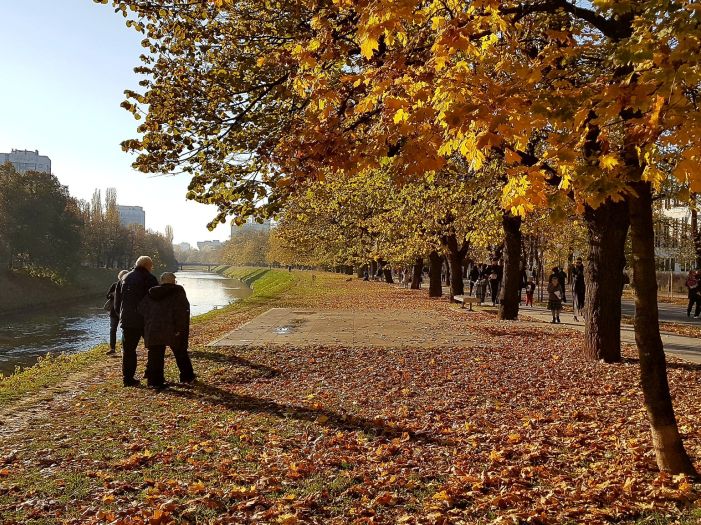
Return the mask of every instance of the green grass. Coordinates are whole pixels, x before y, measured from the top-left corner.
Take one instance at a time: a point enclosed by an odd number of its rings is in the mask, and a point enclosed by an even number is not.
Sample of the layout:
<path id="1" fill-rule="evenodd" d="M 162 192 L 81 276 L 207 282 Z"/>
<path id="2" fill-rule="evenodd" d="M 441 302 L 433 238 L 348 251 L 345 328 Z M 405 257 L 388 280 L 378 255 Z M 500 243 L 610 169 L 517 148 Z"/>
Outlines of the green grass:
<path id="1" fill-rule="evenodd" d="M 0 380 L 0 407 L 7 405 L 31 394 L 54 387 L 64 381 L 69 376 L 105 361 L 106 344 L 102 344 L 88 351 L 69 355 L 64 354 L 44 357 L 34 366 L 23 370 L 17 369 L 14 374 Z M 255 284 L 252 295 L 225 308 L 211 311 L 196 317 L 192 321 L 193 325 L 207 322 L 233 309 L 256 308 L 274 299 L 293 285 L 296 279 L 293 273 L 282 270 L 256 269 L 247 268 L 243 269 L 225 267 L 227 271 L 226 275 L 254 279 Z"/>

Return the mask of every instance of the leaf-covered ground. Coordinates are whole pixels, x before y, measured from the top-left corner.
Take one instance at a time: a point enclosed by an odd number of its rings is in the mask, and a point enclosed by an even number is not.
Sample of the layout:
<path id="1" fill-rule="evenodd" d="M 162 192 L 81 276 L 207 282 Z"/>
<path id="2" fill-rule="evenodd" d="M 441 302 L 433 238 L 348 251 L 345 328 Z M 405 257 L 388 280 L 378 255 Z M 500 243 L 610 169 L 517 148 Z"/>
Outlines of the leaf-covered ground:
<path id="1" fill-rule="evenodd" d="M 308 274 L 300 274 L 297 284 L 276 299 L 271 296 L 208 318 L 194 327 L 193 360 L 201 382 L 192 387 L 177 387 L 159 394 L 145 388 L 122 389 L 118 360 L 108 359 L 94 368 L 94 379 L 76 385 L 75 395 L 61 396 L 36 413 L 0 444 L 0 519 L 1 523 L 136 524 L 196 523 L 406 523 L 697 523 L 701 516 L 695 505 L 700 488 L 685 478 L 660 475 L 656 470 L 638 383 L 638 368 L 632 352 L 624 365 L 589 364 L 579 357 L 580 333 L 496 321 L 490 313 L 461 310 L 417 292 L 320 273 L 313 283 Z M 332 347 L 212 349 L 204 345 L 271 306 L 371 309 L 431 308 L 443 319 L 446 332 L 467 325 L 476 336 L 470 347 L 381 349 Z M 669 372 L 679 422 L 690 454 L 701 459 L 701 367 L 672 360 Z M 169 378 L 176 379 L 173 362 L 169 359 Z"/>

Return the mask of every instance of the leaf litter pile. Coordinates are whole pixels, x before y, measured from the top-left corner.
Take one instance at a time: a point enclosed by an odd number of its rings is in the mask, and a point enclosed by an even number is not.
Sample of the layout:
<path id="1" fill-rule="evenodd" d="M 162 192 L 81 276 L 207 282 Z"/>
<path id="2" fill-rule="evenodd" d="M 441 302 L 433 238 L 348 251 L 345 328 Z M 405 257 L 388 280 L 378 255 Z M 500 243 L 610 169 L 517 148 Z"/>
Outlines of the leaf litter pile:
<path id="1" fill-rule="evenodd" d="M 693 523 L 700 488 L 685 477 L 673 477 L 657 473 L 639 387 L 637 363 L 629 349 L 625 364 L 613 366 L 585 362 L 580 356 L 581 334 L 545 325 L 541 328 L 497 321 L 490 312 L 466 312 L 416 292 L 368 282 L 348 282 L 328 274 L 298 287 L 264 307 L 233 309 L 194 327 L 192 351 L 199 382 L 192 387 L 179 386 L 158 394 L 144 388 L 122 389 L 118 360 L 107 360 L 95 373 L 95 381 L 81 385 L 77 395 L 57 400 L 0 445 L 0 519 L 3 523 L 132 524 L 207 523 L 388 523 Z M 431 309 L 443 320 L 443 330 L 473 333 L 470 347 L 400 348 L 309 346 L 305 347 L 209 348 L 204 345 L 271 306 L 372 310 Z M 669 376 L 679 423 L 689 454 L 701 458 L 701 408 L 698 402 L 701 368 L 670 358 Z M 173 359 L 168 357 L 168 376 L 174 381 Z"/>

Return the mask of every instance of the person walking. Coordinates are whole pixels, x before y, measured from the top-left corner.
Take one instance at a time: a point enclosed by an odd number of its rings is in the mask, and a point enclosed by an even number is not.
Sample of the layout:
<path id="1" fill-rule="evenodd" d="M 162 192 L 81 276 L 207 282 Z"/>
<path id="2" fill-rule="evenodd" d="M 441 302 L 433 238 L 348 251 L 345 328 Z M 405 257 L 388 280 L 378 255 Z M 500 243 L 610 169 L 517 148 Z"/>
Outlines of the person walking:
<path id="1" fill-rule="evenodd" d="M 584 316 L 585 296 L 585 283 L 584 268 L 582 258 L 578 257 L 572 271 L 572 288 L 573 300 L 574 320 L 578 322 L 578 314 Z"/>
<path id="2" fill-rule="evenodd" d="M 110 321 L 109 342 L 109 349 L 106 353 L 107 355 L 116 354 L 116 336 L 119 323 L 119 313 L 115 308 L 115 303 L 114 301 L 117 287 L 121 282 L 122 278 L 129 272 L 126 270 L 121 270 L 118 274 L 116 282 L 112 283 L 106 296 L 107 300 L 105 304 L 105 310 L 109 310 Z"/>
<path id="3" fill-rule="evenodd" d="M 501 279 L 501 268 L 499 265 L 497 260 L 494 260 L 492 264 L 487 268 L 488 275 L 488 279 L 490 288 L 492 304 L 495 307 L 498 303 L 498 296 Z"/>
<path id="4" fill-rule="evenodd" d="M 480 273 L 477 265 L 473 264 L 470 270 L 469 275 L 469 295 L 472 296 L 473 292 L 473 288 L 480 276 Z"/>
<path id="5" fill-rule="evenodd" d="M 156 277 L 152 275 L 153 263 L 151 258 L 147 256 L 142 256 L 137 259 L 134 267 L 117 286 L 115 294 L 115 310 L 119 313 L 120 323 L 122 330 L 122 350 L 123 356 L 122 361 L 123 383 L 125 387 L 139 385 L 140 381 L 135 378 L 137 363 L 136 348 L 144 333 L 144 318 L 138 311 L 138 307 L 141 301 L 146 295 L 149 289 L 159 284 Z"/>
<path id="6" fill-rule="evenodd" d="M 548 308 L 552 313 L 552 319 L 551 323 L 560 323 L 560 313 L 562 309 L 562 303 L 561 286 L 558 277 L 554 274 L 550 276 L 548 283 L 547 290 L 549 295 Z"/>
<path id="7" fill-rule="evenodd" d="M 699 284 L 699 273 L 693 269 L 689 271 L 685 284 L 688 289 L 688 296 L 687 317 L 690 317 L 692 308 L 695 304 L 695 309 L 694 318 L 699 318 L 699 314 L 701 313 L 701 298 Z"/>
<path id="8" fill-rule="evenodd" d="M 160 278 L 160 284 L 149 289 L 147 294 L 140 303 L 138 309 L 144 318 L 144 341 L 148 351 L 147 356 L 146 375 L 148 387 L 159 389 L 167 387 L 164 374 L 164 359 L 166 346 L 170 347 L 175 357 L 180 374 L 180 383 L 191 383 L 196 379 L 190 358 L 187 351 L 188 347 L 190 315 L 190 305 L 183 287 L 176 283 L 176 276 L 170 272 L 164 272 Z"/>
<path id="9" fill-rule="evenodd" d="M 557 274 L 561 289 L 561 293 L 562 299 L 563 302 L 567 302 L 566 295 L 566 291 L 567 275 L 564 269 L 565 268 L 560 268 Z"/>
<path id="10" fill-rule="evenodd" d="M 534 278 L 530 277 L 527 281 L 526 286 L 526 301 L 525 305 L 533 307 L 533 301 L 534 293 L 536 286 Z"/>

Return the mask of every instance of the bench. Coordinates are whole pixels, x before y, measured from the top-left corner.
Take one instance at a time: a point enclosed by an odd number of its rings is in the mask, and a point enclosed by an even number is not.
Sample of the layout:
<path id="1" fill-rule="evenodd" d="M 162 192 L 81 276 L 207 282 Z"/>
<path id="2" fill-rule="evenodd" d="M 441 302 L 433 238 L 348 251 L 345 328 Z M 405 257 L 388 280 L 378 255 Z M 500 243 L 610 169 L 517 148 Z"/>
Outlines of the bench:
<path id="1" fill-rule="evenodd" d="M 457 303 L 461 303 L 461 308 L 464 308 L 464 304 L 469 304 L 469 310 L 472 311 L 472 304 L 482 304 L 478 297 L 473 297 L 462 295 L 457 295 L 453 297 L 453 301 Z"/>

